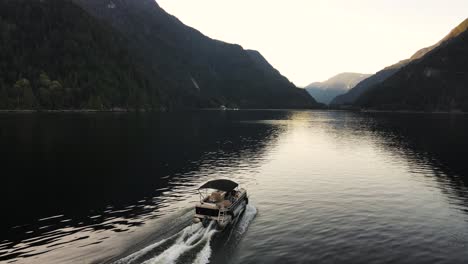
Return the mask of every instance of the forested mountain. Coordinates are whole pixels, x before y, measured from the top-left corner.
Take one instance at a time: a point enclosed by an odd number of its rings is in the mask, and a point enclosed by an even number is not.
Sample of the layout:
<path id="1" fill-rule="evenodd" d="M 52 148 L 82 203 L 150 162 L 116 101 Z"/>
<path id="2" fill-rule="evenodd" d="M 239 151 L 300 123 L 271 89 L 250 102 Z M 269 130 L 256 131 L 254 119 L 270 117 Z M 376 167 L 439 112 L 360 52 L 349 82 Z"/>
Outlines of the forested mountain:
<path id="1" fill-rule="evenodd" d="M 359 97 L 372 90 L 380 84 L 396 73 L 401 69 L 413 62 L 417 61 L 422 58 L 433 50 L 437 48 L 443 44 L 455 38 L 465 31 L 467 26 L 467 22 L 466 20 L 450 32 L 450 33 L 437 43 L 429 47 L 424 48 L 416 52 L 411 58 L 401 61 L 378 72 L 367 79 L 358 84 L 346 94 L 338 96 L 331 102 L 331 105 L 346 105 L 355 104 Z"/>
<path id="2" fill-rule="evenodd" d="M 29 109 L 40 108 L 51 109 L 74 108 L 97 108 L 136 105 L 140 95 L 147 94 L 145 100 L 153 105 L 157 105 L 157 95 L 152 95 L 147 87 L 147 81 L 127 52 L 125 41 L 109 27 L 97 21 L 80 8 L 69 1 L 51 0 L 44 1 L 22 0 L 1 0 L 0 8 L 0 109 Z"/>
<path id="3" fill-rule="evenodd" d="M 373 75 L 363 80 L 354 87 L 344 94 L 340 95 L 336 97 L 331 101 L 330 105 L 350 105 L 354 104 L 359 97 L 368 91 L 373 89 L 374 86 L 384 81 L 412 61 L 418 59 L 434 48 L 436 45 L 424 48 L 416 52 L 410 59 L 406 59 L 387 67 Z"/>
<path id="4" fill-rule="evenodd" d="M 371 76 L 367 74 L 355 73 L 341 73 L 323 82 L 318 82 L 312 83 L 304 88 L 320 103 L 328 104 L 337 96 L 345 93 L 354 87 L 360 82 L 365 79 Z"/>
<path id="5" fill-rule="evenodd" d="M 421 58 L 409 64 L 383 82 L 377 85 L 370 91 L 361 96 L 356 102 L 360 107 L 387 110 L 407 110 L 430 111 L 468 111 L 468 18 L 448 35 L 438 46 Z"/>
<path id="6" fill-rule="evenodd" d="M 198 31 L 185 25 L 176 18 L 168 14 L 152 0 L 73 0 L 94 16 L 112 26 L 127 38 L 132 53 L 145 68 L 148 76 L 152 78 L 152 82 L 164 82 L 159 87 L 163 97 L 162 102 L 168 102 L 168 107 L 190 106 L 215 107 L 222 105 L 246 108 L 296 108 L 311 107 L 315 105 L 315 101 L 303 90 L 299 90 L 278 72 L 266 72 L 250 54 L 239 45 L 235 45 L 211 39 L 205 36 Z"/>
<path id="7" fill-rule="evenodd" d="M 155 110 L 166 109 L 226 106 L 260 108 L 309 108 L 318 105 L 304 90 L 297 88 L 273 68 L 267 69 L 240 46 L 210 39 L 194 29 L 186 26 L 163 10 L 152 0 L 1 0 L 0 5 L 0 71 L 0 109 L 23 109 L 40 108 L 45 109 L 110 108 L 151 109 Z"/>

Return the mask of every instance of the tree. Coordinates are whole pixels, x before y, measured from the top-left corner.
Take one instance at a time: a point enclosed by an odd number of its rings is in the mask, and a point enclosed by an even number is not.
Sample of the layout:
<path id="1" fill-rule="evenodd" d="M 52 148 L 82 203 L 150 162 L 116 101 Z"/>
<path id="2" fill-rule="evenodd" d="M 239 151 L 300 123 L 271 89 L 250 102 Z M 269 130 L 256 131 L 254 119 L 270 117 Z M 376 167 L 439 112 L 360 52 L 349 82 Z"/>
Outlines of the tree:
<path id="1" fill-rule="evenodd" d="M 9 105 L 9 99 L 7 89 L 2 85 L 0 88 L 0 109 L 8 109 Z"/>
<path id="2" fill-rule="evenodd" d="M 45 88 L 49 88 L 49 87 L 51 83 L 51 81 L 49 77 L 46 73 L 42 72 L 39 77 L 39 83 L 40 87 Z"/>
<path id="3" fill-rule="evenodd" d="M 41 87 L 40 89 L 39 87 L 39 99 L 41 107 L 45 109 L 51 109 L 52 105 L 52 102 L 50 92 L 48 89 L 48 88 Z"/>
<path id="4" fill-rule="evenodd" d="M 51 81 L 48 75 L 44 72 L 42 72 L 39 77 L 38 83 L 39 85 L 39 91 L 38 95 L 39 99 L 39 103 L 43 109 L 51 109 L 52 107 L 52 102 L 51 95 L 49 89 L 51 82 Z"/>
<path id="5" fill-rule="evenodd" d="M 64 102 L 64 90 L 60 82 L 56 80 L 55 80 L 51 82 L 49 88 L 52 104 L 54 109 L 58 109 L 62 107 Z"/>
<path id="6" fill-rule="evenodd" d="M 100 96 L 95 96 L 93 95 L 89 98 L 87 107 L 90 109 L 98 110 L 102 110 L 103 109 L 103 105 Z"/>
<path id="7" fill-rule="evenodd" d="M 36 99 L 34 93 L 33 93 L 31 85 L 28 79 L 23 78 L 19 80 L 14 84 L 14 95 L 16 99 L 15 106 L 17 108 L 28 108 L 30 109 L 36 106 Z"/>
<path id="8" fill-rule="evenodd" d="M 64 91 L 63 102 L 64 107 L 68 107 L 72 108 L 73 104 L 74 104 L 73 99 L 73 89 L 69 88 L 64 88 L 63 91 Z"/>
<path id="9" fill-rule="evenodd" d="M 23 88 L 23 103 L 21 107 L 24 108 L 29 109 L 33 109 L 37 107 L 37 101 L 36 96 L 35 96 L 31 87 L 32 86 L 27 86 Z"/>

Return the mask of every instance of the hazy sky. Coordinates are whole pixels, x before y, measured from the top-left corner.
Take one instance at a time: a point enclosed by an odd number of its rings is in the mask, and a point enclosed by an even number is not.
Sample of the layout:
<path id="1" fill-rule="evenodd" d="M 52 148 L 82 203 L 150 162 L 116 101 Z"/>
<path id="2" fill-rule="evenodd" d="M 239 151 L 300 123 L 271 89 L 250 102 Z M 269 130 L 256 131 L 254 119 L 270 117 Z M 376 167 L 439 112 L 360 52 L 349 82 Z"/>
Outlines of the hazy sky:
<path id="1" fill-rule="evenodd" d="M 322 81 L 340 72 L 352 72 L 373 73 L 402 59 L 408 58 L 420 48 L 432 45 L 445 36 L 454 27 L 468 17 L 468 0 L 290 0 L 284 1 L 272 0 L 157 0 L 161 7 L 179 18 L 182 22 L 199 30 L 207 36 L 228 42 L 240 44 L 245 48 L 259 50 L 271 64 L 298 86 L 304 86 L 315 81 Z"/>

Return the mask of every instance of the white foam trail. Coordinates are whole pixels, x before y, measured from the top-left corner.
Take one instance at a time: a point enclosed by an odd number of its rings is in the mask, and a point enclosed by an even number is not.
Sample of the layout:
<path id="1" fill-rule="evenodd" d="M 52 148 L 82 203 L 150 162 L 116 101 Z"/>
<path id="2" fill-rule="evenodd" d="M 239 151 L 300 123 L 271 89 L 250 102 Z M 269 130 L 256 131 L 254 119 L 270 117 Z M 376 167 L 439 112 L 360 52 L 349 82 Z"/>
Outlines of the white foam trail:
<path id="1" fill-rule="evenodd" d="M 212 228 L 213 222 L 205 229 L 201 229 L 196 232 L 185 241 L 184 242 L 184 238 L 189 234 L 187 231 L 187 227 L 184 231 L 183 235 L 178 239 L 176 243 L 166 250 L 161 254 L 156 257 L 146 261 L 142 264 L 156 264 L 163 263 L 165 264 L 174 263 L 182 254 L 204 242 L 209 242 L 216 231 Z M 192 245 L 190 244 L 200 238 L 202 238 L 199 241 Z"/>
<path id="2" fill-rule="evenodd" d="M 252 220 L 254 219 L 257 213 L 257 211 L 256 207 L 250 204 L 249 203 L 246 207 L 245 211 L 239 220 L 240 221 L 234 225 L 236 225 L 235 229 L 230 232 L 228 237 L 225 242 L 225 245 L 232 243 L 232 239 L 236 240 L 240 238 L 241 237 L 243 233 L 245 233 Z"/>
<path id="3" fill-rule="evenodd" d="M 183 241 L 184 238 L 183 238 L 186 234 L 190 234 L 196 231 L 198 231 L 202 229 L 202 225 L 200 224 L 196 224 L 194 225 L 188 226 L 178 233 L 173 235 L 170 237 L 162 240 L 146 247 L 130 255 L 115 262 L 113 263 L 116 264 L 130 264 L 137 261 L 140 258 L 147 254 L 167 241 L 176 237 L 180 235 L 176 243 L 182 241 Z"/>
<path id="4" fill-rule="evenodd" d="M 257 211 L 256 207 L 251 204 L 248 204 L 246 207 L 244 214 L 241 218 L 239 224 L 238 222 L 236 230 L 239 235 L 242 235 L 247 229 L 251 222 L 255 217 L 257 213 Z"/>
<path id="5" fill-rule="evenodd" d="M 210 262 L 211 252 L 212 254 L 211 244 L 211 240 L 212 239 L 208 240 L 202 250 L 198 253 L 196 258 L 193 264 L 207 264 Z"/>
<path id="6" fill-rule="evenodd" d="M 196 264 L 205 264 L 209 263 L 212 254 L 211 243 L 212 236 L 217 232 L 213 227 L 213 222 L 211 222 L 208 228 L 203 228 L 201 223 L 192 225 L 184 228 L 176 234 L 166 239 L 160 241 L 144 248 L 130 255 L 115 262 L 114 264 L 131 264 L 135 263 L 152 264 L 157 264 L 162 263 L 166 264 L 175 263 L 183 254 L 196 247 L 204 246 L 198 253 L 193 261 Z M 253 205 L 249 204 L 246 208 L 244 213 L 236 224 L 234 228 L 226 242 L 229 243 L 231 235 L 234 235 L 234 240 L 238 240 L 246 231 L 251 222 L 257 214 L 257 210 Z M 150 259 L 147 259 L 148 255 L 170 239 L 174 239 L 170 246 L 158 255 Z M 146 257 L 147 260 L 143 262 Z"/>
<path id="7" fill-rule="evenodd" d="M 127 264 L 131 263 L 141 257 L 150 252 L 168 240 L 170 238 L 168 238 L 146 247 L 126 257 L 116 261 L 114 264 Z"/>

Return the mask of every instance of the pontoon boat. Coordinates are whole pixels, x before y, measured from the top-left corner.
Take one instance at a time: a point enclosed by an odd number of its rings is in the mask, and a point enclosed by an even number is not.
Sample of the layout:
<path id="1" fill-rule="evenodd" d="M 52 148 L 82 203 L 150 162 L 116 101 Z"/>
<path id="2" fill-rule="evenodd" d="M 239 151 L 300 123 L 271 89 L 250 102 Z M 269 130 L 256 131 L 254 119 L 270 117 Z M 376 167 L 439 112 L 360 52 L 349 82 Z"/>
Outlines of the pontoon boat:
<path id="1" fill-rule="evenodd" d="M 238 187 L 238 184 L 230 180 L 222 179 L 218 180 L 213 180 L 206 183 L 199 187 L 198 191 L 200 195 L 200 202 L 197 204 L 193 221 L 197 223 L 201 222 L 205 228 L 206 227 L 214 220 L 218 229 L 223 229 L 234 221 L 237 217 L 243 213 L 248 203 L 248 199 L 246 190 Z"/>

